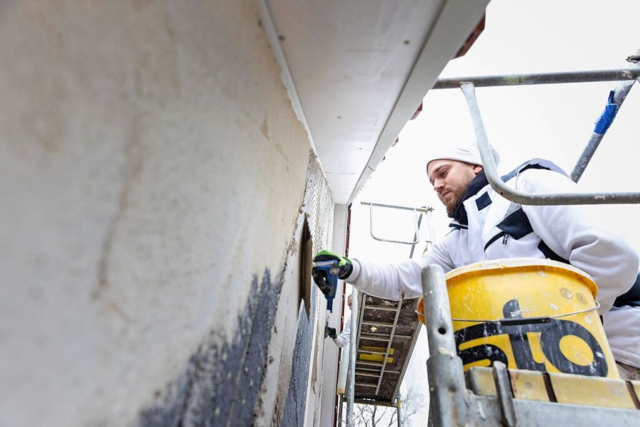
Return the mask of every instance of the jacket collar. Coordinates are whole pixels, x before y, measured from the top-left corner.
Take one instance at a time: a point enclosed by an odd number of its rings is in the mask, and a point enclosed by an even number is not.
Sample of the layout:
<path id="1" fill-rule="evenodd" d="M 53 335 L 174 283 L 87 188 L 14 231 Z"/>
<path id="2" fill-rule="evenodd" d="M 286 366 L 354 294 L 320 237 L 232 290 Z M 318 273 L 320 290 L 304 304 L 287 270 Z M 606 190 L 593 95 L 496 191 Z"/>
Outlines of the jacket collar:
<path id="1" fill-rule="evenodd" d="M 462 228 L 466 229 L 468 226 L 468 219 L 466 211 L 464 207 L 463 202 L 475 195 L 483 188 L 489 184 L 484 171 L 481 171 L 470 183 L 466 193 L 462 200 L 455 209 L 453 214 L 447 215 L 454 220 L 448 226 L 458 229 Z M 502 181 L 506 182 L 513 178 L 518 174 L 528 169 L 545 169 L 560 173 L 566 176 L 568 176 L 563 170 L 553 163 L 547 160 L 541 159 L 532 159 L 520 165 L 508 174 L 501 177 Z"/>
<path id="2" fill-rule="evenodd" d="M 448 226 L 455 228 L 461 228 L 458 226 L 466 226 L 462 228 L 467 228 L 468 224 L 468 217 L 464 205 L 464 201 L 475 195 L 483 188 L 488 185 L 488 181 L 483 170 L 471 181 L 463 198 L 459 203 L 452 214 L 447 215 L 454 220 Z"/>

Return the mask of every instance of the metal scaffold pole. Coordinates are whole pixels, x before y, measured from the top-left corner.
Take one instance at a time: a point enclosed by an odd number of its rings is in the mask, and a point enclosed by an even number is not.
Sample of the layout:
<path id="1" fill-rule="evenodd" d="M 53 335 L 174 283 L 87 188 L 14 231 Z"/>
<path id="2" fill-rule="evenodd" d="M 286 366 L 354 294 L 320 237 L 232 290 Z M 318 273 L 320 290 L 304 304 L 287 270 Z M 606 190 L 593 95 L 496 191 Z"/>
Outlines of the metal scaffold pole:
<path id="1" fill-rule="evenodd" d="M 576 164 L 571 174 L 571 178 L 574 182 L 578 182 L 592 158 L 599 145 L 621 106 L 636 80 L 627 80 L 620 83 L 610 94 L 608 102 L 602 115 L 596 123 L 596 126 L 588 142 Z M 630 69 L 636 71 L 640 70 L 640 48 L 635 56 L 631 56 L 626 60 L 632 63 Z M 640 77 L 637 77 L 637 81 Z"/>
<path id="2" fill-rule="evenodd" d="M 475 94 L 475 87 L 486 87 L 591 82 L 622 81 L 615 89 L 610 92 L 605 110 L 597 121 L 591 137 L 571 173 L 571 180 L 578 182 L 615 117 L 635 81 L 640 81 L 640 49 L 636 54 L 628 57 L 627 61 L 631 63 L 631 67 L 624 69 L 549 73 L 462 77 L 439 79 L 433 89 L 443 89 L 460 88 L 466 97 L 473 124 L 485 174 L 492 188 L 499 194 L 510 201 L 525 205 L 570 205 L 593 204 L 631 204 L 640 203 L 640 192 L 567 193 L 546 194 L 531 194 L 510 188 L 500 178 L 493 158 Z"/>
<path id="3" fill-rule="evenodd" d="M 594 82 L 621 81 L 633 81 L 640 76 L 640 69 L 626 69 L 567 72 L 528 74 L 501 75 L 487 76 L 474 76 L 439 79 L 432 89 L 459 89 L 462 83 L 473 82 L 475 87 L 486 87 L 547 84 L 577 83 Z"/>
<path id="4" fill-rule="evenodd" d="M 354 342 L 352 334 L 351 343 L 349 347 L 349 373 L 347 393 L 347 408 L 346 421 L 348 427 L 355 427 L 354 412 L 355 380 L 355 369 L 356 361 L 357 345 L 353 345 Z M 351 327 L 351 331 L 358 331 L 358 321 L 357 317 L 358 309 L 358 291 L 352 287 Z"/>

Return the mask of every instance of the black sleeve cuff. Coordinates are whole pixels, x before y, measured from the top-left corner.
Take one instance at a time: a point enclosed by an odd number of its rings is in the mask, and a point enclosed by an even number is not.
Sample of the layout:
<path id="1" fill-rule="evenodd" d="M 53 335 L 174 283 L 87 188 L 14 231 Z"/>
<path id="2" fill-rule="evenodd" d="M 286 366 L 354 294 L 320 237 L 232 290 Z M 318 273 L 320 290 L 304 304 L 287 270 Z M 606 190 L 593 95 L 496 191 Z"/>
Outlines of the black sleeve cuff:
<path id="1" fill-rule="evenodd" d="M 346 263 L 343 267 L 342 266 L 338 275 L 339 279 L 344 280 L 350 276 L 353 270 L 353 268 L 352 264 L 348 263 Z"/>

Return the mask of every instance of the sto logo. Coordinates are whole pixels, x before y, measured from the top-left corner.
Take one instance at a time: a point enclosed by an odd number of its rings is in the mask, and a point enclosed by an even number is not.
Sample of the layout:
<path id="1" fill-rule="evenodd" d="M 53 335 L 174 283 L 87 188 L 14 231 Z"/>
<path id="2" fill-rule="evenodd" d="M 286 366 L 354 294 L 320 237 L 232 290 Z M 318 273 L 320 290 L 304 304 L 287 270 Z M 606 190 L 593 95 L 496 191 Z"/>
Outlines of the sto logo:
<path id="1" fill-rule="evenodd" d="M 522 321 L 508 322 L 513 319 L 523 319 L 521 314 L 514 317 L 511 313 L 521 313 L 518 301 L 514 299 L 507 302 L 503 307 L 503 316 L 509 320 L 502 322 L 488 322 L 478 324 L 458 330 L 454 334 L 457 348 L 464 365 L 484 360 L 489 360 L 491 365 L 496 361 L 500 361 L 508 365 L 508 357 L 502 349 L 495 345 L 485 343 L 461 350 L 461 345 L 476 339 L 502 335 L 508 335 L 517 368 L 522 369 L 546 372 L 546 364 L 535 362 L 528 334 L 539 333 L 542 351 L 546 360 L 561 372 L 580 375 L 606 377 L 608 373 L 608 365 L 600 344 L 588 329 L 577 323 L 566 320 L 543 318 L 532 319 L 532 323 L 526 323 L 526 318 Z M 568 336 L 574 336 L 584 341 L 593 354 L 593 361 L 587 365 L 583 365 L 572 362 L 562 351 L 560 344 L 562 338 Z"/>

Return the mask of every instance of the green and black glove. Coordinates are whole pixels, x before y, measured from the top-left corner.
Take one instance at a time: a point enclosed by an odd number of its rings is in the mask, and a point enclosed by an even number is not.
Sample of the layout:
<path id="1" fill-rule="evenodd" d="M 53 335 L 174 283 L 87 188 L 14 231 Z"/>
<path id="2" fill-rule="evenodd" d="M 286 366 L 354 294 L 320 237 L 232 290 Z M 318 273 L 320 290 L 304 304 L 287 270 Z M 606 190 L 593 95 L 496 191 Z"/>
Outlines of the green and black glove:
<path id="1" fill-rule="evenodd" d="M 353 266 L 351 261 L 348 258 L 340 256 L 327 250 L 323 250 L 316 254 L 313 260 L 314 264 L 329 261 L 337 261 L 336 271 L 331 271 L 332 274 L 337 274 L 339 279 L 344 280 L 350 275 L 353 270 Z M 330 292 L 331 288 L 328 284 L 327 272 L 325 269 L 321 269 L 314 266 L 312 269 L 312 276 L 314 281 L 323 293 L 326 294 Z"/>
<path id="2" fill-rule="evenodd" d="M 337 338 L 337 332 L 335 328 L 331 328 L 327 326 L 325 328 L 325 338 L 328 337 L 335 339 Z"/>

